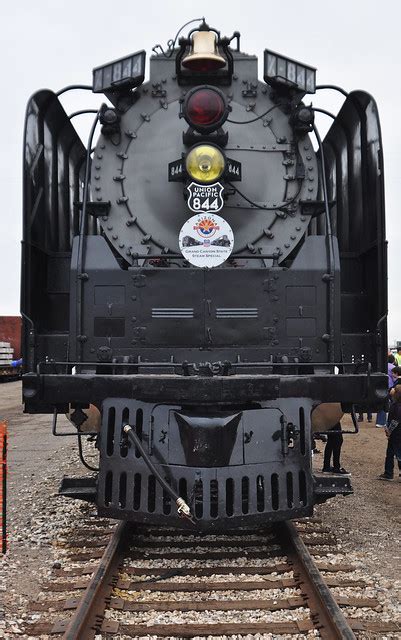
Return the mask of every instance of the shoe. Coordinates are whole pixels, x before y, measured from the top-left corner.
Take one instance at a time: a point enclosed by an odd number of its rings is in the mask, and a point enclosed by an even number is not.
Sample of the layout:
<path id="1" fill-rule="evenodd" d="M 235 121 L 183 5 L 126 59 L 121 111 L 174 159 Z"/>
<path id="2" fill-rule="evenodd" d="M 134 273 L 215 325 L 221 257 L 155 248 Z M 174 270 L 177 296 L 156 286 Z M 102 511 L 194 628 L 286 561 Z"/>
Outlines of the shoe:
<path id="1" fill-rule="evenodd" d="M 381 424 L 376 424 L 376 428 L 383 428 L 386 426 Z"/>
<path id="2" fill-rule="evenodd" d="M 368 423 L 371 423 L 372 421 L 371 417 L 370 420 L 368 417 Z"/>
<path id="3" fill-rule="evenodd" d="M 331 473 L 333 472 L 333 468 L 332 467 L 328 467 L 328 468 L 323 467 L 322 472 L 325 473 Z"/>
<path id="4" fill-rule="evenodd" d="M 349 472 L 342 467 L 338 468 L 333 468 L 333 473 L 338 474 L 349 474 Z"/>
<path id="5" fill-rule="evenodd" d="M 384 473 L 377 477 L 377 479 L 382 480 L 389 481 L 393 480 L 393 477 L 388 475 Z"/>

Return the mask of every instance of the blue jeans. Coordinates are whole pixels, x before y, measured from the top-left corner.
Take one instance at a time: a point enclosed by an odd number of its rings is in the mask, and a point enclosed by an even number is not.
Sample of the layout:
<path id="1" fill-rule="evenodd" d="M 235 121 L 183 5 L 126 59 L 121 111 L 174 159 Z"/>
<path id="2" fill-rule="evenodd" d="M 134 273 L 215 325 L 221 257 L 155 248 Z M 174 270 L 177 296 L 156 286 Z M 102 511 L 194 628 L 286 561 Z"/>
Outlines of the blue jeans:
<path id="1" fill-rule="evenodd" d="M 386 425 L 387 419 L 387 415 L 385 411 L 384 410 L 380 410 L 377 414 L 376 419 L 376 424 L 384 427 Z"/>

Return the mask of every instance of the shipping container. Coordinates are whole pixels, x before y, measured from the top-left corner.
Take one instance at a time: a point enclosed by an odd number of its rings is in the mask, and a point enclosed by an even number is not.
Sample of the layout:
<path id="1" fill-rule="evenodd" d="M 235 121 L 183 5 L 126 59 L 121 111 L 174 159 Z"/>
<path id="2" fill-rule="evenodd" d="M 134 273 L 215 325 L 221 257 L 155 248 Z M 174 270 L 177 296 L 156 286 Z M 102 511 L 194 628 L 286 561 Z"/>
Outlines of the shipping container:
<path id="1" fill-rule="evenodd" d="M 5 342 L 10 343 L 11 347 L 13 350 L 13 359 L 17 360 L 21 358 L 21 316 L 0 316 L 0 342 Z"/>

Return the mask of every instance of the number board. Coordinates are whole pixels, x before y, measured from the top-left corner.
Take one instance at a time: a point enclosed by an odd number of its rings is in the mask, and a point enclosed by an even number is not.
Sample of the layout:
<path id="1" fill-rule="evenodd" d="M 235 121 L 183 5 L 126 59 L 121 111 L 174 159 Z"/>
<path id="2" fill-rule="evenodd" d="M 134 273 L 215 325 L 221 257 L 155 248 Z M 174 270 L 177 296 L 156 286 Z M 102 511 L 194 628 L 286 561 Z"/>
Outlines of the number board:
<path id="1" fill-rule="evenodd" d="M 169 182 L 179 181 L 183 180 L 185 176 L 184 161 L 180 159 L 173 162 L 169 163 L 168 174 L 168 178 Z"/>
<path id="2" fill-rule="evenodd" d="M 189 194 L 187 203 L 190 210 L 195 213 L 210 212 L 216 213 L 221 210 L 224 204 L 223 196 L 224 188 L 222 184 L 218 182 L 210 185 L 202 185 L 192 182 L 186 187 Z"/>
<path id="3" fill-rule="evenodd" d="M 241 181 L 242 177 L 242 166 L 240 162 L 232 159 L 227 158 L 226 175 L 226 179 L 233 181 Z"/>

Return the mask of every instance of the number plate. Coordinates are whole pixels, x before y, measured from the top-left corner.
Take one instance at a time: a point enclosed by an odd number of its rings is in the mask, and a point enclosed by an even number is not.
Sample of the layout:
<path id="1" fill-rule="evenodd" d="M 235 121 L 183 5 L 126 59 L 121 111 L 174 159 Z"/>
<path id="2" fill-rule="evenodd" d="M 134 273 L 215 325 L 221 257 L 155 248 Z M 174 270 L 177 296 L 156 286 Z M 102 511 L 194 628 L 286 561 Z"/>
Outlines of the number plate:
<path id="1" fill-rule="evenodd" d="M 223 196 L 224 188 L 222 184 L 218 182 L 210 185 L 202 185 L 192 182 L 186 187 L 189 194 L 187 203 L 190 210 L 195 213 L 203 213 L 208 212 L 215 213 L 221 210 L 224 204 Z"/>

